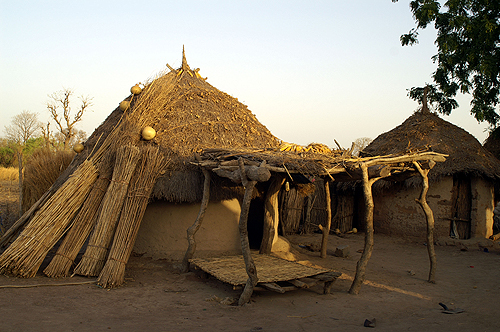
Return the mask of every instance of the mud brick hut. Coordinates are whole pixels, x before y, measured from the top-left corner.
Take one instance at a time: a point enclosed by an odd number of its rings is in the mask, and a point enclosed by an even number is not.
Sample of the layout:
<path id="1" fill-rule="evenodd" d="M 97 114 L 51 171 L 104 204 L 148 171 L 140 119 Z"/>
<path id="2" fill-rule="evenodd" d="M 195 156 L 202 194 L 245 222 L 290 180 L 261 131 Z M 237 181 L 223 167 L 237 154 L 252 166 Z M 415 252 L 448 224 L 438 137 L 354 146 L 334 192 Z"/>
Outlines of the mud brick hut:
<path id="1" fill-rule="evenodd" d="M 278 193 L 286 181 L 291 185 L 306 185 L 313 178 L 322 178 L 325 187 L 328 215 L 330 220 L 328 188 L 331 181 L 351 181 L 362 179 L 365 195 L 367 244 L 352 289 L 359 289 L 373 243 L 373 230 L 371 224 L 371 185 L 381 178 L 402 178 L 419 174 L 425 179 L 435 163 L 445 161 L 446 155 L 428 151 L 358 158 L 337 150 L 319 150 L 313 145 L 306 147 L 284 143 L 271 134 L 241 102 L 209 85 L 196 69 L 189 68 L 183 51 L 182 66 L 177 69 L 171 68 L 142 85 L 131 88 L 132 94 L 120 103 L 84 144 L 84 148 L 52 186 L 9 230 L 0 240 L 0 246 L 8 246 L 0 256 L 0 273 L 23 277 L 34 277 L 52 248 L 56 253 L 43 271 L 48 277 L 64 277 L 72 273 L 98 277 L 97 282 L 104 288 L 123 284 L 126 264 L 133 250 L 155 256 L 182 260 L 184 272 L 198 258 L 239 253 L 236 259 L 244 263 L 243 279 L 233 283 L 245 286 L 239 303 L 247 303 L 253 290 L 257 285 L 283 292 L 274 282 L 278 280 L 291 281 L 292 286 L 300 288 L 297 278 L 314 275 L 327 286 L 338 275 L 322 270 L 312 272 L 296 264 L 290 267 L 281 262 L 258 259 L 260 266 L 255 266 L 251 249 L 251 229 L 257 229 L 259 254 L 269 255 L 278 239 L 279 212 Z M 325 256 L 330 225 L 328 221 L 322 228 L 321 256 Z M 227 276 L 237 274 L 218 260 L 217 269 Z M 267 271 L 287 272 L 279 276 Z M 197 266 L 208 266 L 204 262 L 197 261 Z M 84 253 L 80 260 L 78 254 L 82 249 Z"/>
<path id="2" fill-rule="evenodd" d="M 449 155 L 446 161 L 435 166 L 429 177 L 431 185 L 428 195 L 429 204 L 434 212 L 436 236 L 464 239 L 475 237 L 487 238 L 493 234 L 493 212 L 495 200 L 494 189 L 500 178 L 500 162 L 471 135 L 464 130 L 442 119 L 436 114 L 426 111 L 417 111 L 399 126 L 377 137 L 363 152 L 364 156 L 385 154 L 429 148 L 433 151 Z M 420 178 L 414 177 L 402 182 L 393 182 L 381 181 L 374 189 L 374 224 L 377 232 L 411 237 L 421 237 L 426 226 L 421 223 L 422 212 L 411 203 L 412 198 L 418 197 Z"/>

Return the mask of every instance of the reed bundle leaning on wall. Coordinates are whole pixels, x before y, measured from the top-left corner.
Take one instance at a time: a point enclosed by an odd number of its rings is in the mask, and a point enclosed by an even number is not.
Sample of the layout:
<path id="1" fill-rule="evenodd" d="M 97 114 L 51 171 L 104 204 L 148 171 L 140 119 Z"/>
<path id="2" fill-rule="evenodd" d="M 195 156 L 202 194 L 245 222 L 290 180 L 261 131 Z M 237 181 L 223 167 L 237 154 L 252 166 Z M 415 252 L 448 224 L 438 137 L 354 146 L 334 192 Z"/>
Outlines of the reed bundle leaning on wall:
<path id="1" fill-rule="evenodd" d="M 105 288 L 120 286 L 124 280 L 125 267 L 132 251 L 138 231 L 154 185 L 164 169 L 167 163 L 157 147 L 151 146 L 147 146 L 142 149 L 142 158 L 132 178 L 126 198 L 123 207 L 107 261 L 98 278 L 98 284 Z"/>
<path id="2" fill-rule="evenodd" d="M 11 274 L 22 277 L 34 277 L 48 252 L 57 242 L 61 238 L 88 194 L 98 175 L 97 169 L 91 160 L 85 160 L 82 164 L 68 179 L 47 201 L 33 217 L 22 232 L 0 257 L 0 273 L 5 274 Z"/>
<path id="3" fill-rule="evenodd" d="M 124 201 L 128 188 L 130 179 L 133 174 L 140 157 L 140 149 L 130 144 L 119 148 L 116 153 L 116 157 L 115 166 L 112 179 L 102 201 L 102 206 L 96 224 L 92 233 L 85 253 L 74 272 L 77 274 L 88 276 L 98 276 L 104 265 L 108 251 Z"/>
<path id="4" fill-rule="evenodd" d="M 50 263 L 43 271 L 48 277 L 66 277 L 70 275 L 69 272 L 80 250 L 89 236 L 97 221 L 102 201 L 110 182 L 113 172 L 114 158 L 114 154 L 110 152 L 105 155 L 102 162 L 97 165 L 99 170 L 99 175 L 82 207 L 76 216 L 72 226 L 66 235 L 64 239 Z"/>

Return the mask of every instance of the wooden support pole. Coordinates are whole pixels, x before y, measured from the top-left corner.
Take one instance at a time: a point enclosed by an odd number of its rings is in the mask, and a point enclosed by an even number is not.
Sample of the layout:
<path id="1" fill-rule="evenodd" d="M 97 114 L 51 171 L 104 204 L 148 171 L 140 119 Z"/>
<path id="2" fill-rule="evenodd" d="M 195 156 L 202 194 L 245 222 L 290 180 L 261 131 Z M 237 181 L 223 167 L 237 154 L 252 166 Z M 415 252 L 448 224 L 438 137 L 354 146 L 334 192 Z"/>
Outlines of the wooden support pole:
<path id="1" fill-rule="evenodd" d="M 325 188 L 326 198 L 326 204 L 327 218 L 325 227 L 321 228 L 323 234 L 322 235 L 322 240 L 320 257 L 322 258 L 326 258 L 327 254 L 327 250 L 328 238 L 330 232 L 332 215 L 331 210 L 331 201 L 329 185 L 329 180 L 325 178 L 325 185 L 324 183 Z"/>
<path id="2" fill-rule="evenodd" d="M 245 169 L 243 162 L 241 158 L 239 160 L 242 183 L 245 188 L 245 192 L 241 208 L 239 223 L 239 229 L 242 252 L 248 277 L 247 281 L 238 303 L 240 306 L 249 302 L 254 288 L 258 281 L 257 270 L 251 255 L 250 247 L 248 237 L 248 231 L 247 226 L 249 210 L 254 188 L 257 181 L 249 181 L 246 176 Z"/>
<path id="3" fill-rule="evenodd" d="M 373 217 L 373 212 L 374 206 L 372 193 L 371 189 L 374 182 L 380 178 L 369 180 L 367 167 L 365 163 L 361 163 L 360 167 L 363 173 L 363 188 L 365 203 L 365 240 L 364 249 L 360 259 L 357 264 L 355 277 L 348 292 L 351 294 L 357 295 L 365 279 L 366 267 L 371 256 L 373 248 L 374 240 Z"/>
<path id="4" fill-rule="evenodd" d="M 282 186 L 285 181 L 285 179 L 282 175 L 278 174 L 274 177 L 273 177 L 270 184 L 266 194 L 264 206 L 265 209 L 264 216 L 263 237 L 260 248 L 260 254 L 270 254 L 272 250 L 272 247 L 276 240 L 278 236 L 279 215 L 278 204 L 278 195 L 280 190 Z"/>
<path id="5" fill-rule="evenodd" d="M 306 197 L 306 212 L 305 216 L 304 229 L 303 233 L 305 234 L 309 234 L 311 230 L 311 211 L 313 206 L 312 201 L 312 196 L 311 194 Z"/>
<path id="6" fill-rule="evenodd" d="M 204 176 L 204 183 L 203 196 L 199 212 L 196 220 L 193 225 L 188 228 L 187 233 L 187 238 L 189 245 L 184 257 L 182 265 L 182 272 L 187 273 L 189 270 L 189 261 L 193 256 L 195 252 L 196 248 L 195 234 L 199 229 L 203 220 L 208 204 L 209 200 L 210 190 L 210 182 L 211 178 L 209 170 L 202 169 Z"/>
<path id="7" fill-rule="evenodd" d="M 430 263 L 430 267 L 428 279 L 428 282 L 435 283 L 435 276 L 437 260 L 435 251 L 434 246 L 434 221 L 433 212 L 426 200 L 426 196 L 429 188 L 429 184 L 428 175 L 429 169 L 425 169 L 425 170 L 420 167 L 419 163 L 415 161 L 413 164 L 419 172 L 422 178 L 423 185 L 420 197 L 415 201 L 420 205 L 424 212 L 426 218 L 427 228 L 427 247 Z"/>

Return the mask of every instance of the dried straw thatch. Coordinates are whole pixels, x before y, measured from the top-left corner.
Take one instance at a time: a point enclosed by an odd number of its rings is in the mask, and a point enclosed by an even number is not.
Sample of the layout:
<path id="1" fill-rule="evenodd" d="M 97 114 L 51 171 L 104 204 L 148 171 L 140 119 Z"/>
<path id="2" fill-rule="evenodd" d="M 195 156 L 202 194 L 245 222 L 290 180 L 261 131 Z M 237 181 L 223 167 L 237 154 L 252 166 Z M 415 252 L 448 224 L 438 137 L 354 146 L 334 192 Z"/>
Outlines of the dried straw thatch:
<path id="1" fill-rule="evenodd" d="M 44 271 L 45 274 L 50 277 L 66 277 L 70 275 L 70 268 L 72 267 L 77 256 L 95 225 L 100 211 L 102 207 L 101 203 L 109 185 L 113 173 L 114 157 L 114 153 L 110 152 L 104 158 L 104 162 L 99 165 L 99 175 L 82 207 L 75 218 L 73 224 L 67 233 L 50 263 Z"/>
<path id="2" fill-rule="evenodd" d="M 7 249 L 0 257 L 0 273 L 5 273 L 17 275 L 23 277 L 33 277 L 37 272 L 44 259 L 48 252 L 62 236 L 78 210 L 84 201 L 97 177 L 97 169 L 92 162 L 87 160 L 75 172 L 43 206 L 37 213 L 20 235 Z"/>
<path id="3" fill-rule="evenodd" d="M 23 188 L 23 200 L 22 205 L 23 211 L 27 211 L 52 185 L 61 174 L 68 166 L 71 162 L 75 154 L 73 151 L 61 150 L 53 151 L 45 148 L 35 151 L 34 153 L 27 161 L 24 171 Z"/>
<path id="4" fill-rule="evenodd" d="M 111 181 L 103 198 L 102 205 L 97 221 L 91 236 L 85 253 L 75 270 L 75 273 L 88 276 L 97 276 L 101 271 L 105 263 L 108 251 L 125 198 L 129 186 L 129 182 L 133 174 L 140 157 L 140 149 L 134 146 L 126 145 L 118 149 L 116 157 L 115 167 Z"/>
<path id="5" fill-rule="evenodd" d="M 394 129 L 379 136 L 363 150 L 362 156 L 379 155 L 384 155 L 396 153 L 417 151 L 423 148 L 431 147 L 432 151 L 450 155 L 445 162 L 437 164 L 429 175 L 430 180 L 436 180 L 441 177 L 458 173 L 483 177 L 496 180 L 500 180 L 500 163 L 491 153 L 481 146 L 480 142 L 464 130 L 442 119 L 434 113 L 415 112 L 412 116 Z"/>
<path id="6" fill-rule="evenodd" d="M 103 287 L 114 287 L 119 286 L 124 283 L 125 266 L 131 254 L 138 231 L 144 214 L 146 209 L 153 186 L 168 162 L 160 152 L 157 147 L 151 146 L 145 146 L 141 152 L 142 158 L 131 180 L 131 184 L 127 193 L 114 238 L 106 263 L 99 276 L 97 283 Z"/>
<path id="7" fill-rule="evenodd" d="M 331 271 L 330 269 L 308 266 L 294 262 L 285 260 L 269 255 L 254 255 L 254 260 L 258 271 L 259 283 L 269 283 L 287 280 L 297 279 L 307 277 Z M 227 256 L 225 257 L 203 258 L 192 259 L 191 262 L 203 270 L 213 275 L 218 279 L 226 283 L 236 286 L 243 285 L 247 282 L 248 276 L 245 268 L 245 264 L 242 256 Z"/>
<path id="8" fill-rule="evenodd" d="M 497 159 L 500 159 L 500 127 L 490 132 L 490 133 L 483 145 L 485 149 L 492 153 Z"/>
<path id="9" fill-rule="evenodd" d="M 231 96 L 215 88 L 199 75 L 198 70 L 191 70 L 184 57 L 182 67 L 177 70 L 167 70 L 145 84 L 143 91 L 139 96 L 131 96 L 125 99 L 131 101 L 131 108 L 136 110 L 142 121 L 134 125 L 140 129 L 145 125 L 153 127 L 158 132 L 153 141 L 165 150 L 171 152 L 171 160 L 165 174 L 157 181 L 152 194 L 154 198 L 163 199 L 174 202 L 193 202 L 200 201 L 202 197 L 203 179 L 202 173 L 197 167 L 190 164 L 194 159 L 194 153 L 206 148 L 248 148 L 252 147 L 269 148 L 278 148 L 281 142 L 262 125 L 246 106 Z M 76 158 L 75 163 L 81 162 L 121 119 L 124 112 L 118 107 L 89 138 L 85 144 L 85 150 Z M 129 135 L 131 140 L 140 140 L 136 130 L 131 132 L 121 131 L 123 136 Z M 213 192 L 212 199 L 221 199 L 230 194 Z M 221 180 L 216 178 L 212 181 Z"/>

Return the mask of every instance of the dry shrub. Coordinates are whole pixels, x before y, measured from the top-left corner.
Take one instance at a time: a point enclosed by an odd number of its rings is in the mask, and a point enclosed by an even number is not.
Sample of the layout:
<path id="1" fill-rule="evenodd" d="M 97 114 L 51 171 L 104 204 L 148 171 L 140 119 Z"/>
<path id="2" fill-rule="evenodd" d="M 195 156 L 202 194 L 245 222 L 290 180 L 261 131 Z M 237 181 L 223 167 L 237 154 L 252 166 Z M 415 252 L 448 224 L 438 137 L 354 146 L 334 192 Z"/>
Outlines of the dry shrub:
<path id="1" fill-rule="evenodd" d="M 23 201 L 22 203 L 23 211 L 27 211 L 52 185 L 60 175 L 68 166 L 71 162 L 75 154 L 73 151 L 63 150 L 53 151 L 49 149 L 40 149 L 33 154 L 28 160 L 25 167 L 23 189 Z"/>
<path id="2" fill-rule="evenodd" d="M 19 172 L 17 168 L 11 167 L 6 168 L 2 167 L 0 167 L 0 181 L 17 181 L 19 177 Z"/>

